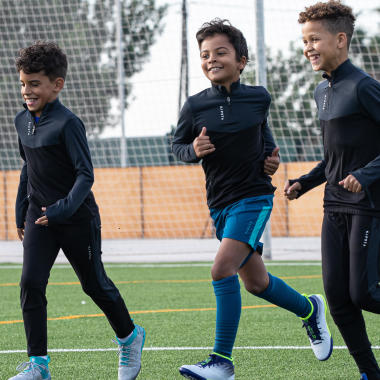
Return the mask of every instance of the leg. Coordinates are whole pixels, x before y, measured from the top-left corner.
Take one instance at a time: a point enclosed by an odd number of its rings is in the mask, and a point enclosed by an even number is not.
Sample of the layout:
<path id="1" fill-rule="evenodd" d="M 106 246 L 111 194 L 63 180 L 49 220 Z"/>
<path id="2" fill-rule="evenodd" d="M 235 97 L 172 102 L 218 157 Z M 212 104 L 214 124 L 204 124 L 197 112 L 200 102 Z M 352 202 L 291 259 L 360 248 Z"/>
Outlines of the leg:
<path id="1" fill-rule="evenodd" d="M 352 302 L 350 294 L 350 282 L 349 275 L 350 271 L 348 234 L 349 216 L 337 213 L 325 213 L 322 228 L 322 267 L 324 287 L 331 314 L 351 354 L 354 358 L 360 370 L 364 369 L 361 363 L 361 358 L 372 354 L 361 310 Z"/>
<path id="2" fill-rule="evenodd" d="M 245 243 L 233 239 L 223 238 L 217 254 L 211 271 L 213 280 L 213 285 L 216 298 L 217 311 L 216 322 L 216 332 L 214 348 L 214 352 L 226 356 L 230 357 L 236 336 L 240 318 L 241 310 L 241 303 L 240 286 L 237 274 L 240 264 L 250 252 L 250 247 Z"/>
<path id="3" fill-rule="evenodd" d="M 119 348 L 119 359 L 118 380 L 124 380 L 135 379 L 140 371 L 142 350 L 145 342 L 145 330 L 138 325 L 134 325 L 124 302 L 118 290 L 111 280 L 106 275 L 101 258 L 101 247 L 100 218 L 98 217 L 78 225 L 65 226 L 62 230 L 62 249 L 73 267 L 81 283 L 83 290 L 88 294 L 104 313 L 116 334 L 116 342 Z"/>
<path id="4" fill-rule="evenodd" d="M 118 290 L 111 280 L 106 275 L 101 258 L 101 246 L 100 223 L 98 219 L 95 218 L 89 221 L 76 225 L 69 225 L 61 226 L 60 230 L 60 234 L 62 249 L 76 273 L 81 283 L 84 292 L 89 295 L 104 313 L 109 321 L 118 338 L 123 338 L 129 335 L 133 331 L 134 326 L 124 302 Z"/>
<path id="5" fill-rule="evenodd" d="M 51 268 L 57 256 L 59 250 L 59 246 L 50 227 L 39 226 L 27 221 L 23 243 L 24 249 L 24 255 L 22 275 L 20 284 L 21 288 L 21 305 L 23 316 L 27 342 L 27 351 L 29 356 L 43 356 L 47 355 L 47 311 L 46 288 Z"/>
<path id="6" fill-rule="evenodd" d="M 352 215 L 352 222 L 349 234 L 350 268 L 350 293 L 353 303 L 359 308 L 373 313 L 380 314 L 380 222 L 380 218 L 358 215 Z"/>
<path id="7" fill-rule="evenodd" d="M 239 269 L 239 274 L 245 286 L 246 290 L 252 294 L 264 299 L 295 314 L 300 317 L 305 318 L 311 313 L 312 307 L 308 299 L 289 286 L 283 281 L 267 272 L 261 255 L 256 251 L 243 267 Z"/>
<path id="8" fill-rule="evenodd" d="M 356 215 L 352 215 L 349 231 L 349 244 L 350 262 L 349 287 L 350 297 L 353 303 L 358 309 L 362 309 L 379 314 L 380 312 L 380 289 L 379 285 L 380 259 L 380 238 L 379 234 L 380 224 L 380 219 L 368 216 Z M 350 344 L 353 348 L 351 353 L 358 365 L 361 372 L 367 374 L 368 379 L 380 379 L 380 370 L 372 351 L 368 346 L 362 346 L 358 344 L 353 333 L 354 342 Z M 363 322 L 363 330 L 365 330 L 364 320 Z"/>

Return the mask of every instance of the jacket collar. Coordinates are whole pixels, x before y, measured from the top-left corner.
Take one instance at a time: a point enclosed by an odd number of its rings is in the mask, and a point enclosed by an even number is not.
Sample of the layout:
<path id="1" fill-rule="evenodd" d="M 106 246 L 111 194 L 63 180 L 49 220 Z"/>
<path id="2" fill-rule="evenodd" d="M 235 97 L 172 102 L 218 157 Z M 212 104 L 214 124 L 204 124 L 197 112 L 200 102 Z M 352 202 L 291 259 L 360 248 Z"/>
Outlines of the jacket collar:
<path id="1" fill-rule="evenodd" d="M 240 87 L 240 78 L 238 81 L 234 82 L 231 84 L 230 93 L 228 93 L 225 87 L 221 85 L 219 85 L 212 83 L 212 90 L 216 92 L 225 95 L 230 95 L 237 91 Z"/>
<path id="2" fill-rule="evenodd" d="M 355 67 L 351 62 L 350 59 L 348 59 L 345 61 L 334 70 L 331 72 L 331 76 L 330 76 L 326 73 L 325 73 L 321 76 L 326 79 L 330 82 L 335 83 L 339 81 L 348 75 L 353 71 L 354 71 Z"/>

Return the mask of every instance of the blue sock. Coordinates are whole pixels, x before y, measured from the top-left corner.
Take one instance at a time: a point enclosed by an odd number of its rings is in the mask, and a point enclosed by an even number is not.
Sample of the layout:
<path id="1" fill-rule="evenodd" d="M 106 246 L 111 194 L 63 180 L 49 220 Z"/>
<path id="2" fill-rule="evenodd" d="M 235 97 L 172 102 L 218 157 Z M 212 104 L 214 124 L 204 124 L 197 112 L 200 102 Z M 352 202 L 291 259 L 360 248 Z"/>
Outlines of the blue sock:
<path id="1" fill-rule="evenodd" d="M 217 313 L 216 314 L 216 331 L 214 348 L 214 352 L 226 356 L 231 357 L 232 351 L 238 328 L 241 311 L 241 298 L 239 281 L 237 274 L 218 281 L 212 281 L 216 298 Z"/>
<path id="2" fill-rule="evenodd" d="M 266 300 L 271 303 L 283 308 L 294 313 L 299 317 L 304 318 L 308 316 L 312 310 L 311 304 L 307 297 L 299 293 L 292 288 L 279 278 L 271 275 L 272 274 L 268 273 L 269 279 L 269 284 L 266 290 L 259 294 L 257 296 Z"/>

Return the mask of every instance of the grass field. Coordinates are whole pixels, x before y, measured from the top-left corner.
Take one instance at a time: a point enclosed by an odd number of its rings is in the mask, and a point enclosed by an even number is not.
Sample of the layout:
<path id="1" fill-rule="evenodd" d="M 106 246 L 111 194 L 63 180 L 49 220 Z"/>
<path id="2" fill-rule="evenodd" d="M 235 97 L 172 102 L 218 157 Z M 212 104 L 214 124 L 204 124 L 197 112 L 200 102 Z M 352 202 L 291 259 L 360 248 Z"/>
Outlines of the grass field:
<path id="1" fill-rule="evenodd" d="M 205 359 L 212 348 L 215 318 L 215 302 L 209 276 L 210 264 L 197 264 L 186 263 L 177 265 L 159 264 L 114 264 L 106 265 L 107 274 L 118 286 L 136 323 L 142 325 L 147 330 L 147 338 L 143 354 L 143 364 L 138 380 L 169 380 L 182 379 L 178 372 L 178 367 L 183 364 L 196 362 Z M 315 359 L 300 321 L 290 313 L 249 294 L 242 289 L 243 310 L 234 353 L 237 380 L 359 380 L 359 375 L 347 349 L 338 347 L 327 362 L 319 362 Z M 48 291 L 49 345 L 51 360 L 50 368 L 53 380 L 108 380 L 117 379 L 117 350 L 112 342 L 113 332 L 101 312 L 83 292 L 72 269 L 66 265 L 56 265 L 52 271 Z M 25 339 L 19 304 L 19 289 L 18 285 L 21 269 L 20 265 L 0 265 L 0 287 L 1 297 L 0 320 L 0 380 L 13 376 L 17 364 L 27 359 L 25 351 Z M 268 270 L 273 274 L 281 277 L 300 292 L 311 293 L 322 292 L 321 268 L 319 263 L 294 263 L 270 263 Z M 366 312 L 365 316 L 371 341 L 374 346 L 380 346 L 379 317 Z M 336 346 L 344 346 L 343 342 L 329 316 L 330 326 Z M 380 361 L 380 350 L 376 349 L 375 354 Z"/>

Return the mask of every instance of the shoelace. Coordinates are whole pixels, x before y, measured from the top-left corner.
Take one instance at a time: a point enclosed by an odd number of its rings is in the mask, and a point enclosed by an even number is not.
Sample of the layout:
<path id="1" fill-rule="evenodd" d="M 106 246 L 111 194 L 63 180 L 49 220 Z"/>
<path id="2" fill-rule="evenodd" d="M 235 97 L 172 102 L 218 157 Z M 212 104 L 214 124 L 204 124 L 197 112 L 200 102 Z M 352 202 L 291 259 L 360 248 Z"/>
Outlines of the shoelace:
<path id="1" fill-rule="evenodd" d="M 309 337 L 313 342 L 318 341 L 323 341 L 323 340 L 320 334 L 320 330 L 316 322 L 317 321 L 304 321 L 303 323 L 303 327 L 305 328 L 307 333 Z"/>
<path id="2" fill-rule="evenodd" d="M 204 367 L 208 366 L 212 366 L 216 364 L 215 362 L 212 362 L 212 358 L 210 355 L 208 358 L 203 361 L 198 363 L 200 366 Z"/>
<path id="3" fill-rule="evenodd" d="M 113 342 L 117 344 L 119 348 L 118 353 L 118 354 L 120 358 L 120 365 L 127 366 L 129 362 L 130 357 L 131 345 L 120 344 L 120 343 L 113 339 L 112 340 Z"/>
<path id="4" fill-rule="evenodd" d="M 40 372 L 44 371 L 48 371 L 47 370 L 46 366 L 34 362 L 28 361 L 29 362 L 24 362 L 18 365 L 16 368 L 17 371 L 22 372 L 20 371 L 27 372 L 32 370 L 35 368 L 39 370 Z"/>

